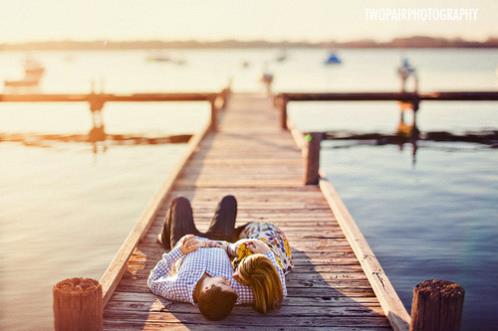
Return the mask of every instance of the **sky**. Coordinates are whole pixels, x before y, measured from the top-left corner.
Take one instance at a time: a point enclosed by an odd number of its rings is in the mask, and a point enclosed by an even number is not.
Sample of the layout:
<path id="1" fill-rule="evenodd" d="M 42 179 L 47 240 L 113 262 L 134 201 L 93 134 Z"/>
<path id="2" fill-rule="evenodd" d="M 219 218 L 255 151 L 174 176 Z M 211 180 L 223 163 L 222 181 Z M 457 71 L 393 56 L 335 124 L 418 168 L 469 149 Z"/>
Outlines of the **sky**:
<path id="1" fill-rule="evenodd" d="M 498 36 L 498 0 L 349 0 L 345 1 L 325 0 L 250 0 L 244 1 L 232 0 L 8 0 L 0 0 L 0 43 L 48 40 L 127 40 L 150 39 L 175 40 L 189 39 L 208 40 L 233 39 L 248 40 L 252 39 L 321 41 L 328 40 L 346 41 L 347 40 L 369 38 L 385 41 L 399 36 L 424 35 L 439 37 L 461 37 L 469 39 L 485 40 L 488 36 Z M 374 8 L 402 8 L 478 8 L 477 19 L 473 21 L 378 21 L 367 19 L 366 10 Z"/>

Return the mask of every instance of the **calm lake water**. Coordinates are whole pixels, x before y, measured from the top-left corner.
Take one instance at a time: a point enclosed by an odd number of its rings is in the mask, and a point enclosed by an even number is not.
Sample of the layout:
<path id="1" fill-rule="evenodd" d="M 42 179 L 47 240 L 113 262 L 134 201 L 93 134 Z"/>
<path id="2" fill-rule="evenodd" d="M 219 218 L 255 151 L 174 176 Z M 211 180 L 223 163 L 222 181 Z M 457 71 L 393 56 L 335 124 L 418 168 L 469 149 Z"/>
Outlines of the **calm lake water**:
<path id="1" fill-rule="evenodd" d="M 498 268 L 498 151 L 475 144 L 421 142 L 414 158 L 411 146 L 380 146 L 336 141 L 323 143 L 322 165 L 345 201 L 407 307 L 411 305 L 411 290 L 420 280 L 431 278 L 451 279 L 460 283 L 466 288 L 464 315 L 465 330 L 490 330 L 497 324 Z M 8 330 L 51 330 L 51 286 L 59 280 L 76 275 L 99 278 L 125 237 L 184 150 L 185 145 L 109 145 L 94 152 L 88 143 L 20 143 L 0 143 L 0 292 L 0 328 Z M 108 92 L 220 90 L 232 77 L 233 89 L 240 91 L 261 90 L 258 79 L 265 65 L 275 73 L 275 90 L 396 90 L 400 87 L 395 71 L 402 56 L 409 56 L 419 71 L 422 90 L 443 89 L 497 89 L 498 50 L 345 50 L 339 53 L 345 64 L 335 67 L 321 65 L 328 52 L 303 49 L 289 51 L 289 60 L 283 63 L 272 62 L 279 52 L 271 50 L 170 50 L 168 54 L 186 60 L 186 65 L 147 63 L 145 51 L 99 52 L 42 52 L 34 54 L 48 69 L 41 88 L 44 92 L 88 92 L 92 83 Z M 107 133 L 153 136 L 197 132 L 207 120 L 208 105 L 201 103 L 107 104 L 103 110 Z M 290 105 L 290 115 L 300 128 L 393 133 L 400 117 L 397 103 L 358 103 L 311 103 Z M 0 134 L 22 133 L 85 134 L 92 128 L 87 104 L 0 104 Z M 418 124 L 422 131 L 444 130 L 454 132 L 498 128 L 498 103 L 483 102 L 422 103 Z M 18 78 L 22 73 L 23 53 L 3 52 L 0 56 L 0 80 Z M 241 61 L 249 61 L 250 67 L 242 68 Z"/>

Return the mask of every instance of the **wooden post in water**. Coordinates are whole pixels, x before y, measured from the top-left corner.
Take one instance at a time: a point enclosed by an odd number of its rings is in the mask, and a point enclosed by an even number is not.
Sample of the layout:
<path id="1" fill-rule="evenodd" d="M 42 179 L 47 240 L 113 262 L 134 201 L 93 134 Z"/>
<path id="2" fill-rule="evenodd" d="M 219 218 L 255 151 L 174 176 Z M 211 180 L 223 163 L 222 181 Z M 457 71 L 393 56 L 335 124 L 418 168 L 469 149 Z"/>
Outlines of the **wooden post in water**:
<path id="1" fill-rule="evenodd" d="M 280 117 L 280 125 L 282 129 L 287 130 L 287 105 L 288 101 L 286 97 L 284 96 L 282 96 L 279 101 Z"/>
<path id="2" fill-rule="evenodd" d="M 104 108 L 105 101 L 100 95 L 94 94 L 92 93 L 90 97 L 89 96 L 90 109 L 92 117 L 93 128 L 94 127 L 104 127 L 102 113 L 103 106 Z"/>
<path id="3" fill-rule="evenodd" d="M 54 327 L 55 331 L 100 331 L 103 327 L 103 299 L 102 288 L 97 280 L 86 278 L 72 278 L 61 281 L 53 287 L 53 297 Z"/>
<path id="4" fill-rule="evenodd" d="M 320 146 L 323 134 L 320 132 L 311 132 L 304 135 L 305 146 L 304 147 L 304 160 L 305 164 L 304 175 L 304 185 L 317 185 L 319 182 L 319 176 L 320 154 Z"/>
<path id="5" fill-rule="evenodd" d="M 418 139 L 419 137 L 420 132 L 417 125 L 417 114 L 419 109 L 420 103 L 420 101 L 418 97 L 412 101 L 412 109 L 413 113 L 412 124 L 411 138 L 414 140 Z"/>
<path id="6" fill-rule="evenodd" d="M 217 129 L 217 111 L 216 102 L 216 98 L 214 98 L 210 100 L 211 111 L 210 124 L 210 130 L 212 131 L 216 131 Z"/>
<path id="7" fill-rule="evenodd" d="M 425 280 L 417 285 L 414 289 L 412 306 L 410 331 L 456 331 L 460 330 L 465 290 L 458 284 L 450 281 L 440 280 Z"/>

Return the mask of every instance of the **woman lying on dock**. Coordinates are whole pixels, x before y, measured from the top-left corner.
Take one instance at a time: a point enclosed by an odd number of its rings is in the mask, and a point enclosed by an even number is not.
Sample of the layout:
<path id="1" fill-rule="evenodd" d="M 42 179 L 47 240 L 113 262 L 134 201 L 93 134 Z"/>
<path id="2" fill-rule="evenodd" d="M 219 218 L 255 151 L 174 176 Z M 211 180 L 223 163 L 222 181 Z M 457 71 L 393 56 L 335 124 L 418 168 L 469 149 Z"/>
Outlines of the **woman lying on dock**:
<path id="1" fill-rule="evenodd" d="M 223 248 L 232 259 L 232 263 L 234 270 L 233 278 L 243 284 L 247 285 L 252 288 L 255 297 L 254 308 L 259 312 L 264 313 L 279 308 L 283 299 L 283 292 L 276 268 L 268 258 L 263 254 L 269 251 L 273 253 L 279 268 L 286 274 L 290 272 L 293 266 L 291 249 L 287 238 L 284 233 L 276 225 L 269 223 L 251 222 L 235 229 L 236 236 L 239 240 L 234 243 L 229 243 L 225 241 L 215 241 L 209 240 L 208 245 L 214 246 L 217 242 Z"/>
<path id="2" fill-rule="evenodd" d="M 166 250 L 173 249 L 164 255 L 151 272 L 147 283 L 153 293 L 171 300 L 197 304 L 201 313 L 209 320 L 221 320 L 229 314 L 235 304 L 249 304 L 254 306 L 257 311 L 266 312 L 278 308 L 287 294 L 284 271 L 289 271 L 292 266 L 289 244 L 282 231 L 270 224 L 249 223 L 241 227 L 235 228 L 235 220 L 237 212 L 237 202 L 233 196 L 225 196 L 219 204 L 207 232 L 202 233 L 196 228 L 190 203 L 186 198 L 180 197 L 173 200 L 167 214 L 163 229 L 158 239 Z M 235 274 L 228 254 L 234 257 Z M 227 244 L 243 237 L 243 241 L 233 244 Z M 268 245 L 262 241 L 267 240 Z"/>

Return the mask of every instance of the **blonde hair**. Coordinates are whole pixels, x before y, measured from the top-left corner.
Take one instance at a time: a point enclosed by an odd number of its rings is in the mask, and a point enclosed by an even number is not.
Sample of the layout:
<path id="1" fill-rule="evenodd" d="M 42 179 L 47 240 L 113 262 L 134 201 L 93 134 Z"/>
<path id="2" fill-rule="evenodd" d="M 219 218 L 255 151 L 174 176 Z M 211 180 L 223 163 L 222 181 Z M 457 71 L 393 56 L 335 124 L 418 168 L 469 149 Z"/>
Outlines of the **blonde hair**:
<path id="1" fill-rule="evenodd" d="M 283 300 L 283 295 L 282 284 L 276 269 L 269 258 L 262 254 L 253 254 L 243 259 L 238 266 L 237 270 L 238 272 L 240 282 L 252 288 L 253 290 L 255 300 L 254 305 L 255 310 L 261 313 L 265 313 L 274 309 L 279 308 Z"/>

